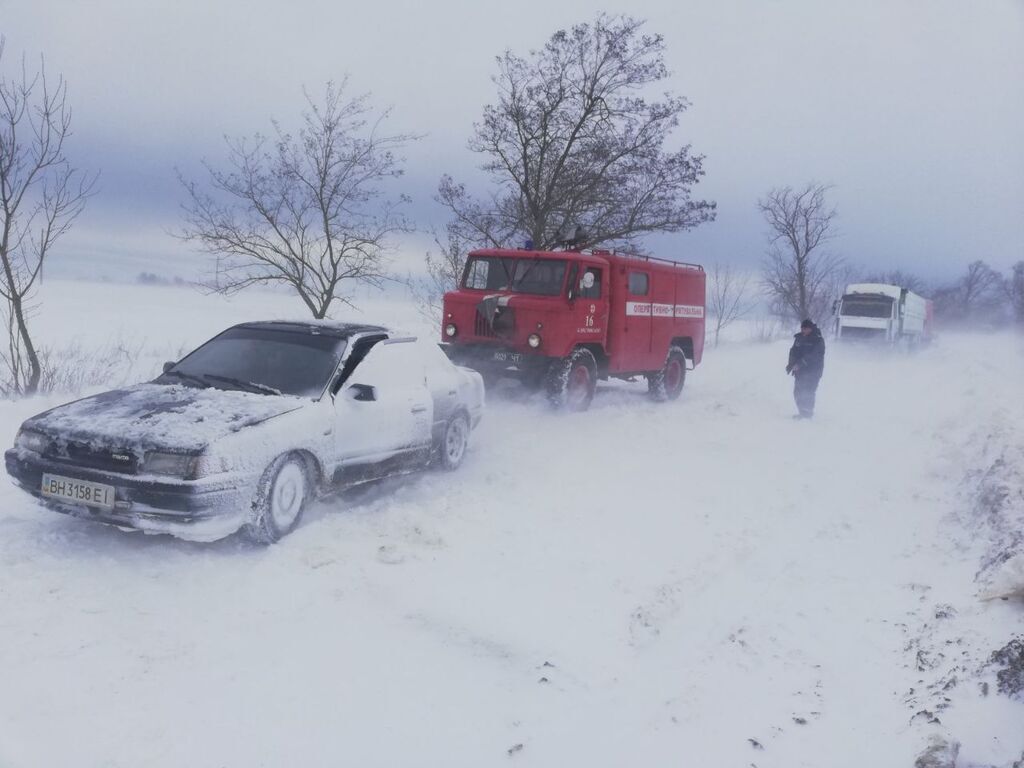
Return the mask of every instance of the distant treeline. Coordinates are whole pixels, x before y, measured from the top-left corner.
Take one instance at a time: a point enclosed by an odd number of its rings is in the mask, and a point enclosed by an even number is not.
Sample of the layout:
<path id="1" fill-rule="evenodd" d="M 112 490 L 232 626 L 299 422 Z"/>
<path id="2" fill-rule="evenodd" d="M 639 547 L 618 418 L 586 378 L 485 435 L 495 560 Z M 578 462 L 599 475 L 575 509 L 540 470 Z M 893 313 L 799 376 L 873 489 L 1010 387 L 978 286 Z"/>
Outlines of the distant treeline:
<path id="1" fill-rule="evenodd" d="M 940 285 L 924 293 L 934 300 L 936 322 L 948 325 L 970 325 L 988 327 L 1001 327 L 1012 323 L 1024 324 L 1024 260 L 1018 262 L 1005 274 L 999 272 L 980 259 L 968 264 L 965 272 L 953 282 Z"/>
<path id="2" fill-rule="evenodd" d="M 170 278 L 150 272 L 142 272 L 137 275 L 136 283 L 146 285 L 168 285 L 183 286 L 189 283 L 182 278 L 177 276 Z"/>

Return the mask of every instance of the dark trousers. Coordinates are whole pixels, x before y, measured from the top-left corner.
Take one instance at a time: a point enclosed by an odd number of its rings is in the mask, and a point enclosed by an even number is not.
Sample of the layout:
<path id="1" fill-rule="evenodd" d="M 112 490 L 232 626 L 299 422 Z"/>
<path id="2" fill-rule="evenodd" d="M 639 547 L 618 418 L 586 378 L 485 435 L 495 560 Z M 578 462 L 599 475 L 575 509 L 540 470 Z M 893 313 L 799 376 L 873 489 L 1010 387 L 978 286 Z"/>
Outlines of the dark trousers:
<path id="1" fill-rule="evenodd" d="M 816 372 L 802 373 L 795 374 L 794 397 L 800 416 L 809 417 L 813 416 L 816 396 L 816 391 L 822 374 Z"/>

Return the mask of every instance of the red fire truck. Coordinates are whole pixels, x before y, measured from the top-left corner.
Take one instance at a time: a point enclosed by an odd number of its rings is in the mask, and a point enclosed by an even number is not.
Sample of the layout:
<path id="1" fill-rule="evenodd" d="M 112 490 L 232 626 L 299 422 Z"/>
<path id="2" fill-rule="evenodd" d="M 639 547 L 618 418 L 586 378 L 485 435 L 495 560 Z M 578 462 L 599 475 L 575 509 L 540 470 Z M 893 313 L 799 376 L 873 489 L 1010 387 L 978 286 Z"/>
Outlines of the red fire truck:
<path id="1" fill-rule="evenodd" d="M 646 377 L 652 398 L 660 401 L 677 399 L 683 388 L 687 370 L 701 362 L 705 333 L 705 275 L 703 267 L 653 258 L 616 254 L 608 251 L 558 252 L 495 249 L 470 252 L 458 290 L 445 294 L 441 333 L 451 360 L 476 369 L 489 378 L 501 375 L 519 376 L 527 386 L 544 387 L 553 404 L 573 410 L 585 410 L 591 402 L 598 379 Z"/>

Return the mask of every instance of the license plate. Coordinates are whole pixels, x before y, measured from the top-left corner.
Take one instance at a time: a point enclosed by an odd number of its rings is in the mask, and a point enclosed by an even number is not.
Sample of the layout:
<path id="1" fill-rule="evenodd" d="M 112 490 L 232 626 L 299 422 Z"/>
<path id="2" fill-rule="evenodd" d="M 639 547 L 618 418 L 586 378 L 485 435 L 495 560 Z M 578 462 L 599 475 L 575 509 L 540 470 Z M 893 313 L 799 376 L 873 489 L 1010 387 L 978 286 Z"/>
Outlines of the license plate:
<path id="1" fill-rule="evenodd" d="M 44 496 L 69 502 L 108 509 L 113 509 L 115 500 L 115 488 L 108 485 L 73 479 L 57 475 L 43 474 L 41 491 Z"/>
<path id="2" fill-rule="evenodd" d="M 519 364 L 522 356 L 520 353 L 504 352 L 494 352 L 494 360 L 500 362 L 506 362 L 514 364 Z"/>

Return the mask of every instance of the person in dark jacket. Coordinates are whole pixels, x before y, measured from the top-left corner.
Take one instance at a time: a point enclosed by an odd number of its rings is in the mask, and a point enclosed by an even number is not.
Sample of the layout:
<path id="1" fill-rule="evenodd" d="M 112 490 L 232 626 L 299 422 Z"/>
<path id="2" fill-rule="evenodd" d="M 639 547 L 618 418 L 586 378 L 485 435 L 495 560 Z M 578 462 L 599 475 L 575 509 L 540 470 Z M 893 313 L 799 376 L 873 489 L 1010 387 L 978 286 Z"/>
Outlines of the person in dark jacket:
<path id="1" fill-rule="evenodd" d="M 823 373 L 825 350 L 825 343 L 820 330 L 809 318 L 801 322 L 801 331 L 794 336 L 794 342 L 789 352 L 789 360 L 785 371 L 795 377 L 794 397 L 798 410 L 798 415 L 793 418 L 810 419 L 813 415 L 817 388 Z"/>

